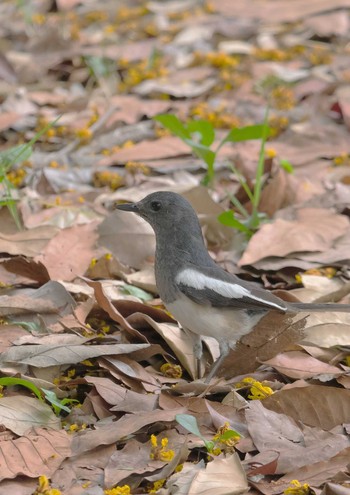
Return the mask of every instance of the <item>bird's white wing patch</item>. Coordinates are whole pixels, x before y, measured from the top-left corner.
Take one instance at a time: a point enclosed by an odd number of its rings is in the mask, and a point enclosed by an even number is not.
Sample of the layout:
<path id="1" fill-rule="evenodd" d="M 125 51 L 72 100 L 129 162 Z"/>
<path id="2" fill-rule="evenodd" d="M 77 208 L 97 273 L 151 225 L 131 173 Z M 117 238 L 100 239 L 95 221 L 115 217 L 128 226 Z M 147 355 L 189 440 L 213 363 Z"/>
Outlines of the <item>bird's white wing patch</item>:
<path id="1" fill-rule="evenodd" d="M 187 268 L 178 273 L 175 279 L 176 283 L 199 290 L 203 290 L 208 289 L 214 291 L 224 297 L 235 299 L 239 299 L 245 297 L 257 301 L 265 303 L 268 306 L 280 309 L 285 310 L 284 306 L 266 299 L 257 296 L 244 287 L 238 284 L 227 282 L 210 277 L 196 270 L 189 268 Z"/>

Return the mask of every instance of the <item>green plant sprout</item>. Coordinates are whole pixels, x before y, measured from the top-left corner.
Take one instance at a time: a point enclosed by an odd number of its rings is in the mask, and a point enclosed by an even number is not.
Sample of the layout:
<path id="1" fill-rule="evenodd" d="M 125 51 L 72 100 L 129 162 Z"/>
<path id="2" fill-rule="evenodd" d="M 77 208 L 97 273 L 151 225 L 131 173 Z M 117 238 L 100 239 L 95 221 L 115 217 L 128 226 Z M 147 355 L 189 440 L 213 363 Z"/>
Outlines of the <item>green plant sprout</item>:
<path id="1" fill-rule="evenodd" d="M 42 402 L 45 400 L 50 403 L 56 415 L 58 415 L 62 410 L 70 414 L 70 410 L 66 404 L 76 403 L 80 402 L 74 399 L 65 398 L 61 400 L 57 398 L 57 396 L 54 391 L 43 389 L 45 388 L 40 389 L 30 381 L 25 379 L 10 377 L 4 377 L 0 379 L 0 386 L 4 387 L 7 386 L 21 386 L 26 388 L 29 390 Z"/>
<path id="2" fill-rule="evenodd" d="M 207 167 L 207 172 L 203 182 L 207 185 L 213 183 L 215 172 L 215 162 L 220 149 L 228 142 L 237 142 L 257 139 L 261 139 L 266 131 L 268 134 L 268 126 L 266 130 L 264 125 L 255 125 L 231 129 L 223 139 L 218 144 L 214 151 L 212 148 L 216 135 L 215 129 L 211 123 L 205 120 L 191 120 L 184 124 L 180 121 L 176 115 L 172 114 L 161 114 L 154 117 L 153 119 L 160 123 L 167 129 L 179 138 L 189 146 L 194 154 L 204 161 Z"/>
<path id="3" fill-rule="evenodd" d="M 206 440 L 200 432 L 196 418 L 194 416 L 186 414 L 177 414 L 174 419 L 183 427 L 188 431 L 198 437 L 202 440 L 206 448 L 208 453 L 213 453 L 214 450 L 217 444 L 223 441 L 226 441 L 234 437 L 242 437 L 239 433 L 234 430 L 230 429 L 226 431 L 221 435 L 215 435 L 215 441 L 210 441 Z"/>
<path id="4" fill-rule="evenodd" d="M 267 107 L 263 124 L 231 129 L 227 134 L 218 144 L 215 150 L 211 149 L 217 135 L 211 123 L 205 120 L 191 120 L 184 125 L 174 114 L 160 114 L 153 119 L 161 123 L 164 127 L 177 136 L 191 148 L 193 153 L 203 160 L 207 167 L 207 172 L 203 182 L 206 186 L 213 182 L 215 174 L 215 163 L 218 153 L 225 143 L 233 143 L 250 140 L 261 139 L 261 143 L 253 190 L 249 187 L 244 176 L 231 163 L 231 168 L 250 201 L 253 209 L 250 213 L 235 196 L 230 195 L 230 200 L 239 213 L 240 219 L 236 217 L 233 211 L 229 210 L 219 215 L 218 220 L 223 224 L 243 232 L 249 239 L 259 227 L 262 222 L 266 221 L 266 214 L 259 212 L 259 206 L 262 188 L 265 157 L 265 145 L 270 132 L 268 124 L 268 116 L 269 110 Z M 279 165 L 289 173 L 293 173 L 293 166 L 286 160 L 279 159 Z"/>
<path id="5" fill-rule="evenodd" d="M 6 175 L 15 163 L 23 162 L 29 159 L 32 153 L 35 142 L 53 126 L 59 120 L 60 116 L 55 119 L 55 120 L 48 124 L 36 134 L 28 143 L 15 146 L 0 152 L 0 182 L 3 186 L 2 198 L 0 195 L 0 206 L 6 206 L 9 210 L 15 222 L 18 229 L 21 230 L 22 226 L 18 213 L 16 205 L 17 201 L 12 194 L 15 189 L 15 187 L 9 180 Z"/>

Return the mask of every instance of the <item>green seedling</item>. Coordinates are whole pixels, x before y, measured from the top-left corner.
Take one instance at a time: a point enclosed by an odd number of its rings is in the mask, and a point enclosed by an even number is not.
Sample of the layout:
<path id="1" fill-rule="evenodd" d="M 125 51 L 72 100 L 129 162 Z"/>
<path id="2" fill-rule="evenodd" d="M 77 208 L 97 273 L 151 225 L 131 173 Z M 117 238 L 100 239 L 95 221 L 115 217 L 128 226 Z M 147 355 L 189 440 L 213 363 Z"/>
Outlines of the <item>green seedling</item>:
<path id="1" fill-rule="evenodd" d="M 6 206 L 9 210 L 19 230 L 23 228 L 17 210 L 17 201 L 12 194 L 16 187 L 8 180 L 7 175 L 12 166 L 18 163 L 22 163 L 30 158 L 33 150 L 33 146 L 37 140 L 59 120 L 60 116 L 50 123 L 37 133 L 35 135 L 28 143 L 15 146 L 0 152 L 0 183 L 3 187 L 0 197 L 0 206 Z"/>
<path id="2" fill-rule="evenodd" d="M 208 453 L 212 453 L 218 443 L 226 441 L 234 437 L 242 437 L 239 433 L 234 430 L 230 429 L 226 431 L 221 435 L 215 436 L 215 441 L 210 441 L 206 440 L 200 432 L 196 418 L 194 416 L 185 414 L 179 414 L 174 417 L 178 423 L 188 431 L 198 437 L 202 440 L 206 448 Z"/>
<path id="3" fill-rule="evenodd" d="M 173 114 L 162 114 L 153 118 L 158 122 L 188 145 L 196 156 L 203 160 L 207 167 L 207 172 L 203 182 L 207 185 L 212 184 L 215 174 L 215 161 L 220 150 L 226 143 L 231 142 L 233 143 L 243 141 L 261 139 L 265 132 L 269 132 L 268 126 L 262 125 L 255 125 L 231 129 L 223 139 L 214 147 L 216 132 L 212 124 L 205 120 L 191 120 L 184 124 Z"/>
<path id="4" fill-rule="evenodd" d="M 43 389 L 45 388 L 40 389 L 30 381 L 25 379 L 10 377 L 4 377 L 0 379 L 0 386 L 4 387 L 9 386 L 21 386 L 26 388 L 29 390 L 42 402 L 46 401 L 50 403 L 56 415 L 58 415 L 62 410 L 68 413 L 71 411 L 66 405 L 67 404 L 78 403 L 79 401 L 72 399 L 65 398 L 61 400 L 57 398 L 57 397 L 54 391 Z"/>

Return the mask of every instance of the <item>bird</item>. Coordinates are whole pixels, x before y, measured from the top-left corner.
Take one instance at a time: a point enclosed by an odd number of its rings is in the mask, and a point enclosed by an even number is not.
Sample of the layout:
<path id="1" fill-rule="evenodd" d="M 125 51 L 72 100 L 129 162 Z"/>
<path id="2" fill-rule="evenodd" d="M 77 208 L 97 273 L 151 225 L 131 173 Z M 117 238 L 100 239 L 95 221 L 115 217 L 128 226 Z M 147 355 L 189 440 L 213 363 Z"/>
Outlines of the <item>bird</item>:
<path id="1" fill-rule="evenodd" d="M 350 311 L 350 305 L 331 303 L 312 303 L 286 302 L 269 291 L 250 282 L 245 281 L 233 274 L 227 272 L 213 260 L 206 247 L 198 217 L 190 203 L 182 195 L 172 192 L 160 191 L 149 194 L 139 202 L 117 204 L 116 209 L 135 213 L 148 222 L 154 230 L 156 239 L 155 266 L 155 275 L 157 290 L 165 306 L 191 338 L 193 345 L 193 352 L 198 364 L 202 354 L 202 336 L 212 337 L 218 341 L 220 354 L 206 378 L 207 384 L 213 378 L 230 350 L 234 348 L 239 339 L 249 333 L 268 312 L 275 311 L 282 314 L 302 312 L 333 311 Z"/>

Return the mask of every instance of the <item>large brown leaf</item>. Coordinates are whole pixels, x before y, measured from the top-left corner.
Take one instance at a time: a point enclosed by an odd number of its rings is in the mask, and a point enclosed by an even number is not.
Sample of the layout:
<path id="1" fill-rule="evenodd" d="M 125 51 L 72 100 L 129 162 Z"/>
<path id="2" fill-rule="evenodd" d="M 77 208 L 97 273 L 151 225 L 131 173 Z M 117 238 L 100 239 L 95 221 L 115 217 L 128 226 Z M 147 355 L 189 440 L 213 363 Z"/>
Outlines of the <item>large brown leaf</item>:
<path id="1" fill-rule="evenodd" d="M 330 430 L 336 426 L 349 422 L 350 414 L 350 390 L 346 390 L 340 388 L 317 385 L 311 385 L 306 387 L 300 387 L 277 392 L 264 400 L 264 407 L 277 412 L 286 414 L 297 421 L 307 425 L 321 428 L 325 430 Z"/>

